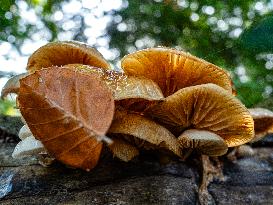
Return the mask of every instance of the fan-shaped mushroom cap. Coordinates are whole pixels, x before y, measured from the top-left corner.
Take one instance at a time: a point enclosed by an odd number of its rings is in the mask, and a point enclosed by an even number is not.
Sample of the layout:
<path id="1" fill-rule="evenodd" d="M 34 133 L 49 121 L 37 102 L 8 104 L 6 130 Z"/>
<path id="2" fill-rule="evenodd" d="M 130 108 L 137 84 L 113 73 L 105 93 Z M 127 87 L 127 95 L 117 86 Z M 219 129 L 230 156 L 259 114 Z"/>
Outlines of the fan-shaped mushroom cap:
<path id="1" fill-rule="evenodd" d="M 210 131 L 222 137 L 229 147 L 240 145 L 250 141 L 253 137 L 254 133 L 254 124 L 249 112 L 241 102 L 224 89 L 214 84 L 205 84 L 185 88 L 178 91 L 174 94 L 166 98 L 165 101 L 159 103 L 150 108 L 146 113 L 154 117 L 163 123 L 166 123 L 176 128 L 178 127 L 181 131 L 187 129 L 200 129 Z"/>
<path id="2" fill-rule="evenodd" d="M 139 76 L 144 76 L 154 81 L 158 84 L 162 91 L 165 97 L 170 95 L 182 88 L 190 86 L 208 83 L 213 83 L 218 85 L 222 87 L 230 92 L 232 92 L 231 80 L 229 76 L 225 71 L 218 67 L 214 65 L 185 52 L 167 48 L 157 47 L 159 48 L 152 48 L 139 51 L 135 52 L 126 56 L 121 60 L 121 64 L 122 68 L 126 74 L 130 75 Z"/>
<path id="3" fill-rule="evenodd" d="M 40 141 L 35 139 L 33 135 L 30 135 L 18 143 L 15 148 L 12 154 L 12 157 L 15 158 L 22 158 L 28 156 L 37 155 L 42 152 L 46 152 L 46 151 L 43 145 Z"/>
<path id="4" fill-rule="evenodd" d="M 113 138 L 112 137 L 113 143 L 108 146 L 112 152 L 114 156 L 122 160 L 123 161 L 127 162 L 131 160 L 138 155 L 139 155 L 139 151 L 136 147 L 122 139 L 116 138 L 117 137 Z"/>
<path id="5" fill-rule="evenodd" d="M 20 85 L 19 80 L 27 76 L 29 74 L 27 73 L 21 73 L 23 74 L 16 75 L 9 79 L 6 83 L 2 89 L 1 94 L 1 98 L 7 97 L 6 96 L 10 93 L 16 93 L 16 95 L 19 91 L 19 89 Z"/>
<path id="6" fill-rule="evenodd" d="M 32 135 L 32 134 L 28 126 L 27 125 L 23 125 L 21 129 L 20 130 L 18 135 L 21 140 L 23 140 L 28 137 Z"/>
<path id="7" fill-rule="evenodd" d="M 93 48 L 86 44 L 74 41 L 66 41 L 62 42 L 53 42 L 49 43 L 35 51 L 29 58 L 27 66 L 27 70 L 31 72 L 43 68 L 54 66 L 59 66 L 76 63 L 89 65 L 106 69 L 110 68 L 109 64 L 97 50 Z"/>
<path id="8" fill-rule="evenodd" d="M 254 120 L 254 122 L 255 136 L 251 142 L 254 142 L 259 140 L 269 133 L 273 133 L 273 112 L 267 109 L 263 108 L 250 108 L 249 111 Z"/>
<path id="9" fill-rule="evenodd" d="M 84 72 L 97 74 L 107 85 L 113 93 L 115 100 L 120 100 L 132 98 L 137 98 L 149 100 L 162 100 L 164 97 L 158 85 L 151 80 L 144 77 L 140 77 L 128 76 L 123 73 L 112 70 L 107 70 L 93 67 L 86 65 L 74 64 L 64 66 L 63 67 Z"/>
<path id="10" fill-rule="evenodd" d="M 134 138 L 140 139 L 140 141 L 144 141 L 148 142 L 148 147 L 154 146 L 159 148 L 163 148 L 172 151 L 175 155 L 181 156 L 180 147 L 174 135 L 165 128 L 150 120 L 140 115 L 127 113 L 126 111 L 118 111 L 115 115 L 114 119 L 110 128 L 108 132 L 110 134 L 120 134 L 128 136 L 131 136 L 131 140 L 127 138 L 125 138 L 131 142 L 135 141 Z M 140 146 L 140 143 L 136 143 L 137 146 Z"/>
<path id="11" fill-rule="evenodd" d="M 227 152 L 228 148 L 227 144 L 225 142 L 221 137 L 214 133 L 208 131 L 202 130 L 191 129 L 185 131 L 179 136 L 178 141 L 180 144 L 182 148 L 190 148 L 195 149 L 202 154 L 204 154 L 210 156 L 219 156 L 223 155 Z"/>

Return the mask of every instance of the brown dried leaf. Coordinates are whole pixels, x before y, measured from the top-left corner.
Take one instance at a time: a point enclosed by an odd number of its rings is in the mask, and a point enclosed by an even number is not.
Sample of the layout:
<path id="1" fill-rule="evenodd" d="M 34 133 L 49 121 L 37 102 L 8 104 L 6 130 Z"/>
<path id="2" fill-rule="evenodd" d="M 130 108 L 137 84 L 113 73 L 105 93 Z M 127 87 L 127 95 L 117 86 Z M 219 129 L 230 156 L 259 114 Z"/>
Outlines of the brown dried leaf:
<path id="1" fill-rule="evenodd" d="M 109 145 L 109 147 L 112 152 L 114 156 L 122 160 L 123 161 L 127 162 L 131 160 L 138 155 L 139 155 L 139 150 L 134 146 L 130 144 L 124 140 L 114 137 L 110 139 L 114 140 L 113 141 L 113 143 Z"/>
<path id="2" fill-rule="evenodd" d="M 145 149 L 148 148 L 161 148 L 166 149 L 171 151 L 179 157 L 181 153 L 180 147 L 174 135 L 165 128 L 154 122 L 140 115 L 136 114 L 128 113 L 125 111 L 117 111 L 114 118 L 113 122 L 108 132 L 108 133 L 113 134 L 121 134 L 121 136 L 127 136 L 126 139 L 128 141 L 132 144 Z"/>
<path id="3" fill-rule="evenodd" d="M 64 41 L 62 42 L 53 42 L 49 43 L 35 51 L 29 58 L 27 66 L 27 70 L 31 72 L 43 68 L 54 66 L 59 66 L 76 63 L 89 65 L 106 69 L 110 69 L 110 65 L 96 49 L 91 47 L 88 45 L 80 42 L 72 41 Z"/>
<path id="4" fill-rule="evenodd" d="M 157 83 L 161 89 L 165 97 L 170 95 L 182 88 L 190 86 L 203 84 L 210 83 L 216 84 L 230 92 L 232 92 L 232 83 L 230 78 L 228 74 L 222 69 L 210 63 L 182 51 L 167 48 L 159 47 L 157 48 L 153 48 L 141 50 L 126 56 L 121 60 L 121 64 L 122 68 L 126 74 L 130 75 L 139 76 L 143 76 L 147 78 L 151 79 Z"/>
<path id="5" fill-rule="evenodd" d="M 219 136 L 214 133 L 208 131 L 202 130 L 191 129 L 185 131 L 179 136 L 178 141 L 182 147 L 182 148 L 186 148 L 195 149 L 202 154 L 204 154 L 210 156 L 219 156 L 223 155 L 227 152 L 228 148 L 228 147 L 224 140 Z"/>
<path id="6" fill-rule="evenodd" d="M 251 142 L 255 142 L 258 141 L 263 138 L 266 134 L 271 133 L 273 133 L 273 112 L 267 109 L 263 108 L 250 108 L 249 111 L 254 120 L 255 137 L 251 141 Z"/>
<path id="7" fill-rule="evenodd" d="M 98 140 L 99 136 L 105 135 L 112 121 L 114 110 L 114 102 L 111 91 L 107 87 L 96 75 L 81 73 L 67 69 L 56 67 L 49 68 L 40 70 L 24 78 L 20 82 L 21 85 L 18 98 L 20 110 L 30 129 L 34 136 L 43 143 L 50 155 L 65 164 L 87 170 L 91 169 L 97 164 L 102 148 L 102 143 Z"/>
<path id="8" fill-rule="evenodd" d="M 186 129 L 199 129 L 211 131 L 223 138 L 229 147 L 240 145 L 250 141 L 254 136 L 254 122 L 249 112 L 241 102 L 224 89 L 214 84 L 205 84 L 203 85 L 191 86 L 180 90 L 165 99 L 165 101 L 159 103 L 148 110 L 147 114 L 154 117 L 163 123 L 168 124 L 181 132 Z"/>

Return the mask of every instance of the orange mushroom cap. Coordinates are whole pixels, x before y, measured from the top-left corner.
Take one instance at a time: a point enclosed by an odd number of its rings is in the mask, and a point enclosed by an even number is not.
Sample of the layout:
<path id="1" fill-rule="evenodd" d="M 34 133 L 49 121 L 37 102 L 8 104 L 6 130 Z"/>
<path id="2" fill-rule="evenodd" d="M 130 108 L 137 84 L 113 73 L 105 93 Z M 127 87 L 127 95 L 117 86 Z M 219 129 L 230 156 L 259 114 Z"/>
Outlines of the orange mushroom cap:
<path id="1" fill-rule="evenodd" d="M 255 136 L 251 142 L 255 142 L 261 139 L 269 133 L 273 133 L 273 112 L 267 109 L 263 108 L 250 108 L 249 111 L 254 120 L 254 122 Z"/>
<path id="2" fill-rule="evenodd" d="M 206 61 L 191 55 L 191 54 L 176 50 L 168 48 L 160 47 L 152 48 L 141 50 L 126 56 L 121 60 L 121 64 L 122 68 L 127 75 L 142 76 L 151 79 L 157 83 L 161 89 L 165 97 L 166 97 L 174 93 L 180 89 L 185 87 L 209 83 L 213 83 L 223 88 L 232 93 L 232 85 L 231 80 L 227 72 L 220 68 Z"/>
<path id="3" fill-rule="evenodd" d="M 68 64 L 72 64 L 76 63 L 89 65 L 106 69 L 110 69 L 110 65 L 96 49 L 86 44 L 80 42 L 74 41 L 64 41 L 62 42 L 52 42 L 45 45 L 41 47 L 32 54 L 29 58 L 27 66 L 27 70 L 31 72 L 38 70 L 42 68 L 45 68 L 53 66 L 60 66 Z"/>
<path id="4" fill-rule="evenodd" d="M 162 102 L 160 102 L 152 107 L 147 112 L 147 114 L 155 118 L 162 123 L 168 124 L 172 127 L 181 132 L 187 129 L 197 129 L 210 131 L 222 137 L 229 147 L 240 145 L 250 141 L 254 136 L 254 122 L 247 108 L 237 99 L 224 89 L 214 84 L 203 84 L 184 88 L 180 90 L 168 97 Z"/>

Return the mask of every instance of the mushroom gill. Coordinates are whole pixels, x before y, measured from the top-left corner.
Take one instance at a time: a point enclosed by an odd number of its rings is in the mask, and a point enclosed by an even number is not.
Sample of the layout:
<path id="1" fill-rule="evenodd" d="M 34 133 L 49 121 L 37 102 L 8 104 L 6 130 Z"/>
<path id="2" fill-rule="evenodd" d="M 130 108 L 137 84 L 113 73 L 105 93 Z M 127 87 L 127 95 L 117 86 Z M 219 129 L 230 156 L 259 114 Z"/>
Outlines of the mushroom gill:
<path id="1" fill-rule="evenodd" d="M 116 157 L 123 161 L 127 162 L 131 160 L 135 157 L 139 155 L 139 150 L 133 145 L 129 143 L 124 140 L 117 137 L 111 137 L 113 143 L 108 145 L 115 158 Z"/>
<path id="2" fill-rule="evenodd" d="M 210 156 L 219 156 L 223 155 L 227 152 L 228 148 L 227 144 L 225 142 L 221 137 L 214 133 L 209 131 L 193 129 L 192 129 L 184 131 L 178 138 L 178 141 L 180 144 L 182 148 L 191 149 L 193 149 L 197 150 L 200 154 L 204 154 Z"/>
<path id="3" fill-rule="evenodd" d="M 117 111 L 111 126 L 108 132 L 108 134 L 116 136 L 120 136 L 124 140 L 128 142 L 136 147 L 147 149 L 155 149 L 159 148 L 173 152 L 176 156 L 181 156 L 181 150 L 176 138 L 172 133 L 162 126 L 140 115 L 136 114 L 129 113 L 126 111 Z"/>
<path id="4" fill-rule="evenodd" d="M 237 99 L 224 89 L 214 84 L 202 84 L 204 85 L 191 86 L 180 90 L 168 97 L 162 102 L 158 103 L 147 110 L 146 114 L 171 127 L 181 132 L 187 129 L 198 129 L 210 131 L 218 135 L 223 138 L 228 146 L 231 147 L 240 145 L 250 141 L 254 136 L 254 122 L 247 108 Z"/>

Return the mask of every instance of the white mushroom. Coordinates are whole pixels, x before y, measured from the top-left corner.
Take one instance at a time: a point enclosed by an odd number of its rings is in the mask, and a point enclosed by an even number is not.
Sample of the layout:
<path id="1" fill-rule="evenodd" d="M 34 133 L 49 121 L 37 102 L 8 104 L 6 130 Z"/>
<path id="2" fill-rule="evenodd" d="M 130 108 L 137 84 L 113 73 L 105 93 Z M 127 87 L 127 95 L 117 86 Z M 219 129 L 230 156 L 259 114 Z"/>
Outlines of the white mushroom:
<path id="1" fill-rule="evenodd" d="M 26 125 L 24 125 L 20 130 L 18 135 L 21 140 L 23 140 L 27 138 L 28 137 L 32 136 L 32 135 L 31 131 L 30 131 L 28 126 Z"/>
<path id="2" fill-rule="evenodd" d="M 35 139 L 33 135 L 30 135 L 32 136 L 27 137 L 18 143 L 15 148 L 12 154 L 13 159 L 14 158 L 18 158 L 19 159 L 27 156 L 31 156 L 40 154 L 42 152 L 46 152 L 46 151 L 43 145 L 40 141 Z"/>

